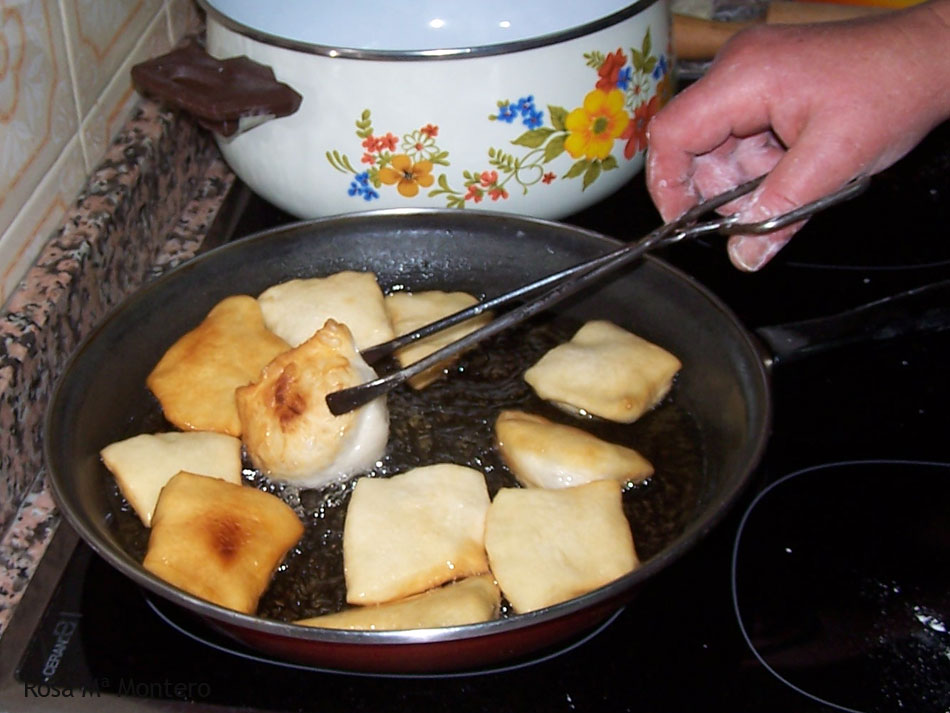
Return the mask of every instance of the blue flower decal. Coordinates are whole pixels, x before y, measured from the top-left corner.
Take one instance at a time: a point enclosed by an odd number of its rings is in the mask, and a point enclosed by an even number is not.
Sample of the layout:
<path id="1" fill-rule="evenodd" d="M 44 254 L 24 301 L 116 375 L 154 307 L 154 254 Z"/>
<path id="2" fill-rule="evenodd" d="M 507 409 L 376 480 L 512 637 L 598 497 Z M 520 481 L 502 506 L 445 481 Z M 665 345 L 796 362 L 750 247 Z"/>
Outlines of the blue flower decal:
<path id="1" fill-rule="evenodd" d="M 506 102 L 504 103 L 499 103 L 497 116 L 491 116 L 491 118 L 508 123 L 512 123 L 518 114 L 516 107 L 511 105 L 512 104 Z"/>
<path id="2" fill-rule="evenodd" d="M 362 196 L 366 202 L 379 198 L 379 193 L 370 185 L 368 172 L 364 172 L 356 174 L 347 191 L 349 196 Z"/>
<path id="3" fill-rule="evenodd" d="M 520 116 L 522 124 L 531 129 L 539 128 L 544 122 L 544 113 L 535 106 L 533 95 L 529 95 L 519 98 L 516 102 L 504 101 L 498 101 L 498 115 L 490 115 L 489 119 L 512 123 Z"/>
<path id="4" fill-rule="evenodd" d="M 625 66 L 618 74 L 616 84 L 617 88 L 625 91 L 629 86 L 632 80 L 632 75 L 633 69 L 629 66 Z"/>
<path id="5" fill-rule="evenodd" d="M 543 112 L 535 110 L 521 113 L 523 117 L 522 122 L 527 128 L 539 128 L 543 123 Z"/>

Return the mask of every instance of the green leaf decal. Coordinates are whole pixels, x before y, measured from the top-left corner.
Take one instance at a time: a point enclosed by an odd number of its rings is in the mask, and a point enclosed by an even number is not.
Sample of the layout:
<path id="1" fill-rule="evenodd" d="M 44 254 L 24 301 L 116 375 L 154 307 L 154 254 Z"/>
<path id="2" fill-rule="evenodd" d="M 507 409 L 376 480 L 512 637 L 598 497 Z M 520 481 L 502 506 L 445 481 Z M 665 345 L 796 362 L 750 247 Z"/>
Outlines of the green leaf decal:
<path id="1" fill-rule="evenodd" d="M 511 142 L 513 144 L 523 146 L 530 148 L 537 148 L 544 144 L 548 137 L 553 133 L 553 129 L 544 127 L 532 130 L 526 132 Z"/>
<path id="2" fill-rule="evenodd" d="M 591 162 L 586 159 L 581 159 L 573 164 L 566 174 L 565 173 L 564 178 L 572 178 L 577 177 L 589 169 Z"/>
<path id="3" fill-rule="evenodd" d="M 371 118 L 371 113 L 369 109 L 364 109 L 361 115 L 361 118 L 354 123 L 357 128 L 356 135 L 360 138 L 364 139 L 372 135 L 373 130 Z"/>
<path id="4" fill-rule="evenodd" d="M 596 180 L 601 175 L 601 164 L 597 161 L 592 161 L 584 175 L 582 191 L 584 190 Z"/>
<path id="5" fill-rule="evenodd" d="M 344 173 L 350 172 L 356 175 L 357 171 L 352 166 L 347 156 L 341 154 L 335 150 L 331 152 L 327 150 L 326 155 L 327 159 L 331 166 L 337 170 Z"/>
<path id="6" fill-rule="evenodd" d="M 568 113 L 563 107 L 548 105 L 548 110 L 553 128 L 560 131 L 565 130 L 565 124 Z"/>
<path id="7" fill-rule="evenodd" d="M 564 147 L 566 136 L 562 134 L 553 137 L 544 148 L 544 164 L 556 158 L 563 153 L 565 149 Z"/>
<path id="8" fill-rule="evenodd" d="M 642 43 L 641 51 L 643 56 L 649 56 L 652 51 L 652 40 L 650 32 L 650 28 L 648 27 Z"/>
<path id="9" fill-rule="evenodd" d="M 586 65 L 595 69 L 599 69 L 603 64 L 606 58 L 602 52 L 598 51 L 592 51 L 583 55 L 586 61 Z"/>
<path id="10" fill-rule="evenodd" d="M 447 151 L 439 151 L 428 159 L 434 164 L 448 166 L 451 164 L 447 159 L 448 155 L 449 155 Z"/>
<path id="11" fill-rule="evenodd" d="M 644 55 L 640 52 L 632 48 L 631 47 L 632 59 L 632 63 L 635 70 L 640 73 L 644 73 Z"/>
<path id="12" fill-rule="evenodd" d="M 613 155 L 609 155 L 601 162 L 601 166 L 604 171 L 612 170 L 619 167 L 617 160 Z"/>

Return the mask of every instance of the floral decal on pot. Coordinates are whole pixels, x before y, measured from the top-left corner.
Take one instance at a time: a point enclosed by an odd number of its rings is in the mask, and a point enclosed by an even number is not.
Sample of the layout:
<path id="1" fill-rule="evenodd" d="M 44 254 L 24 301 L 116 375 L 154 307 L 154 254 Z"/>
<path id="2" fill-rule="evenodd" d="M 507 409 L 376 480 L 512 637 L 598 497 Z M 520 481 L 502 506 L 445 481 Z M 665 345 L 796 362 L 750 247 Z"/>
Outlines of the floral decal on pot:
<path id="1" fill-rule="evenodd" d="M 371 201 L 380 197 L 379 190 L 384 186 L 394 186 L 398 193 L 409 199 L 419 194 L 420 189 L 432 186 L 435 180 L 431 173 L 435 165 L 448 166 L 448 153 L 439 149 L 436 143 L 439 127 L 429 124 L 398 137 L 389 132 L 381 136 L 374 134 L 370 109 L 365 109 L 356 124 L 356 136 L 362 140 L 363 154 L 359 162 L 364 165 L 358 170 L 347 156 L 337 151 L 327 152 L 326 156 L 331 165 L 338 170 L 353 175 L 348 190 L 349 195 Z"/>
<path id="2" fill-rule="evenodd" d="M 583 191 L 604 173 L 620 167 L 613 148 L 620 142 L 623 160 L 629 161 L 646 148 L 646 129 L 650 119 L 673 94 L 667 53 L 654 54 L 649 28 L 639 48 L 619 49 L 605 54 L 597 50 L 584 55 L 585 64 L 597 73 L 593 88 L 571 109 L 547 104 L 541 109 L 531 93 L 515 101 L 499 100 L 487 120 L 521 127 L 521 132 L 510 141 L 512 148 L 488 147 L 486 165 L 476 170 L 461 170 L 461 186 L 454 187 L 447 172 L 436 173 L 436 167 L 450 167 L 449 154 L 438 146 L 439 127 L 430 123 L 400 135 L 375 133 L 368 108 L 355 123 L 363 151 L 358 168 L 347 155 L 335 150 L 325 154 L 332 167 L 351 176 L 347 194 L 369 201 L 379 198 L 382 191 L 394 190 L 409 200 L 424 192 L 429 197 L 443 196 L 448 207 L 464 208 L 467 204 L 509 199 L 512 190 L 524 194 L 561 180 L 579 180 Z M 552 162 L 565 155 L 573 161 L 564 172 L 555 172 Z"/>

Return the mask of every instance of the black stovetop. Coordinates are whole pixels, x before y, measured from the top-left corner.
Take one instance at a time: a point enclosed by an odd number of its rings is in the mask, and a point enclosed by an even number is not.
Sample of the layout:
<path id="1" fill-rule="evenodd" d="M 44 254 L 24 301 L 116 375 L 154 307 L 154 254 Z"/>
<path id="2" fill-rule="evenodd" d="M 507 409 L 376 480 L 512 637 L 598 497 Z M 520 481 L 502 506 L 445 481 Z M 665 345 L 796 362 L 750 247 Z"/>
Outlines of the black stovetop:
<path id="1" fill-rule="evenodd" d="M 821 711 L 834 709 L 817 699 L 855 710 L 950 711 L 950 642 L 946 630 L 950 528 L 946 526 L 947 481 L 950 332 L 940 332 L 852 346 L 774 368 L 774 433 L 752 487 L 724 521 L 688 555 L 644 585 L 634 600 L 609 623 L 580 640 L 507 669 L 428 677 L 377 677 L 326 672 L 262 661 L 255 654 L 208 631 L 171 605 L 153 600 L 79 543 L 12 677 L 0 690 L 0 707 L 48 710 L 57 702 L 97 707 L 107 696 L 118 709 L 171 709 L 188 700 L 199 708 L 221 706 L 250 710 L 387 711 L 430 710 L 449 706 L 458 711 Z M 950 125 L 941 126 L 904 160 L 874 179 L 868 193 L 813 220 L 761 274 L 743 274 L 730 267 L 719 239 L 667 248 L 662 255 L 716 292 L 750 328 L 824 315 L 950 277 Z M 624 240 L 653 229 L 658 219 L 639 176 L 608 200 L 566 220 Z M 770 486 L 807 477 L 848 484 L 794 494 L 773 514 L 743 518 L 748 508 Z M 290 219 L 272 207 L 253 199 L 236 228 L 240 235 Z M 849 576 L 860 581 L 853 596 L 871 601 L 869 621 L 826 622 L 828 611 L 858 612 L 865 604 L 848 603 Z M 822 571 L 791 562 L 761 567 L 754 558 L 808 552 L 825 563 Z M 899 619 L 899 605 L 910 610 L 916 626 L 900 625 L 897 633 L 880 628 Z M 769 540 L 764 530 L 797 525 L 802 531 Z M 893 563 L 899 570 L 860 572 L 867 563 Z M 864 636 L 863 654 L 838 644 Z M 823 636 L 844 652 L 815 648 Z M 54 698 L 71 688 L 80 699 Z M 887 594 L 868 592 L 872 580 Z M 833 634 L 845 626 L 848 638 Z M 765 495 L 753 514 L 770 501 Z"/>

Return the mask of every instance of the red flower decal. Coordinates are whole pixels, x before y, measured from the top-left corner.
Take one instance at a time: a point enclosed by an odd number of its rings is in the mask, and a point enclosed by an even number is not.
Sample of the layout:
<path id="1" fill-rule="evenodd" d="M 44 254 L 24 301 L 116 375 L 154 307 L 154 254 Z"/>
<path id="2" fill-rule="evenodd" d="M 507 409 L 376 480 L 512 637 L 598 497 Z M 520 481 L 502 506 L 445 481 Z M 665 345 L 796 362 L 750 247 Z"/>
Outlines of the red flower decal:
<path id="1" fill-rule="evenodd" d="M 497 182 L 498 178 L 498 174 L 497 171 L 486 171 L 481 172 L 480 179 L 482 186 L 488 187 Z"/>
<path id="2" fill-rule="evenodd" d="M 384 147 L 390 151 L 395 151 L 398 141 L 398 137 L 394 136 L 391 132 L 388 132 L 385 137 L 381 137 L 377 139 L 377 150 L 382 150 Z"/>
<path id="3" fill-rule="evenodd" d="M 596 88 L 608 91 L 616 87 L 620 71 L 625 64 L 627 60 L 620 47 L 616 52 L 609 53 L 598 71 L 599 78 L 596 84 Z"/>
<path id="4" fill-rule="evenodd" d="M 483 194 L 482 190 L 475 184 L 470 185 L 467 193 L 464 198 L 466 200 L 472 200 L 476 203 L 482 202 Z"/>
<path id="5" fill-rule="evenodd" d="M 428 137 L 433 138 L 438 135 L 438 126 L 428 124 L 419 130 Z"/>
<path id="6" fill-rule="evenodd" d="M 649 101 L 642 104 L 636 109 L 632 120 L 620 136 L 621 139 L 627 140 L 624 150 L 624 157 L 629 160 L 639 151 L 647 148 L 647 139 L 646 135 L 649 122 L 659 109 L 657 96 L 653 96 Z"/>

